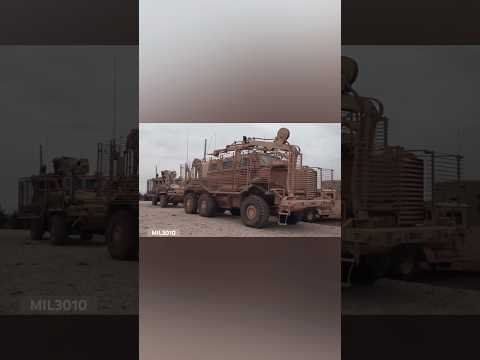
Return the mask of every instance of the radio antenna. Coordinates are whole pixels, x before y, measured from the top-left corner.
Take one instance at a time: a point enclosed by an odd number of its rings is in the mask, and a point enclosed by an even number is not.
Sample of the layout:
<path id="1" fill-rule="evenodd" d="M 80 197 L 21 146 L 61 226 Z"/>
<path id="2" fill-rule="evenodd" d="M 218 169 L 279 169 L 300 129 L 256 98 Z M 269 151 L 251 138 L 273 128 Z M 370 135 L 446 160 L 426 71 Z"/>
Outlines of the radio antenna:
<path id="1" fill-rule="evenodd" d="M 113 61 L 113 122 L 112 136 L 116 141 L 117 129 L 117 59 L 115 55 L 114 54 Z"/>

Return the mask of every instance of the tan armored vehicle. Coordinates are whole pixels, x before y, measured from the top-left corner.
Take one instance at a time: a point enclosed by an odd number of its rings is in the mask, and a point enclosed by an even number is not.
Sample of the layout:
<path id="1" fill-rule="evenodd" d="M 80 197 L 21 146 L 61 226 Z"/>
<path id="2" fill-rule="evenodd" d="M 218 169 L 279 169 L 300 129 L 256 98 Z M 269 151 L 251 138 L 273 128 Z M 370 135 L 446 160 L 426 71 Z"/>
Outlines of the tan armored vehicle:
<path id="1" fill-rule="evenodd" d="M 53 244 L 62 244 L 68 242 L 71 234 L 79 234 L 82 239 L 90 239 L 93 234 L 105 235 L 111 256 L 116 259 L 126 259 L 135 258 L 138 253 L 138 130 L 132 130 L 128 136 L 123 151 L 119 151 L 113 140 L 110 145 L 109 174 L 104 176 L 102 172 L 103 146 L 99 143 L 96 175 L 88 175 L 89 169 L 88 160 L 62 157 L 53 160 L 54 172 L 47 174 L 41 158 L 40 174 L 20 179 L 19 184 L 19 217 L 30 220 L 32 240 L 41 240 L 45 232 L 50 233 L 50 239 Z"/>
<path id="2" fill-rule="evenodd" d="M 184 191 L 184 181 L 182 177 L 177 177 L 176 172 L 168 170 L 163 170 L 160 177 L 156 173 L 156 177 L 147 181 L 147 192 L 148 196 L 151 200 L 153 206 L 158 204 L 163 208 L 171 204 L 175 206 L 180 203 L 183 203 Z"/>
<path id="3" fill-rule="evenodd" d="M 336 216 L 337 191 L 335 187 L 335 183 L 333 179 L 334 170 L 316 167 L 312 167 L 317 171 L 317 197 L 330 201 L 324 203 L 322 207 L 318 208 L 312 208 L 306 209 L 303 215 L 303 220 L 307 222 L 316 222 L 331 217 Z"/>
<path id="4" fill-rule="evenodd" d="M 275 139 L 246 138 L 211 153 L 212 158 L 206 161 L 196 160 L 192 163 L 192 168 L 186 172 L 188 183 L 185 187 L 184 209 L 187 214 L 198 213 L 202 216 L 211 217 L 228 209 L 232 215 L 240 215 L 244 224 L 251 227 L 262 228 L 274 217 L 279 224 L 296 224 L 302 217 L 305 210 L 321 208 L 328 205 L 332 206 L 333 201 L 320 198 L 317 193 L 317 172 L 313 168 L 302 165 L 302 154 L 299 147 L 288 143 L 289 129 L 281 128 Z"/>
<path id="5" fill-rule="evenodd" d="M 446 266 L 461 259 L 461 250 L 467 229 L 466 218 L 467 205 L 461 203 L 459 196 L 447 202 L 438 202 L 434 193 L 443 175 L 460 182 L 462 156 L 437 153 L 425 150 L 410 150 L 388 144 L 388 119 L 384 116 L 382 103 L 375 99 L 358 95 L 353 87 L 358 74 L 358 65 L 352 58 L 342 57 L 342 192 L 343 211 L 342 234 L 342 277 L 345 282 L 370 284 L 380 277 L 389 275 L 409 280 L 421 271 Z"/>

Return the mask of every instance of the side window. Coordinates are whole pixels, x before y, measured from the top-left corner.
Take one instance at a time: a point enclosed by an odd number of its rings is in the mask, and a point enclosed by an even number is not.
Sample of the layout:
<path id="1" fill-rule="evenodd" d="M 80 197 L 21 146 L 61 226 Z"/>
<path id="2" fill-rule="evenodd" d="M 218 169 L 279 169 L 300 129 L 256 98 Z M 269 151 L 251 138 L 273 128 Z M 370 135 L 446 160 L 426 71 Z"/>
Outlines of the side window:
<path id="1" fill-rule="evenodd" d="M 248 165 L 248 158 L 246 157 L 242 157 L 244 158 L 241 158 L 240 164 L 240 168 L 246 168 Z"/>
<path id="2" fill-rule="evenodd" d="M 224 171 L 225 169 L 229 169 L 233 168 L 233 160 L 232 158 L 228 158 L 223 161 L 223 167 Z"/>
<path id="3" fill-rule="evenodd" d="M 259 161 L 261 166 L 267 166 L 271 163 L 272 159 L 272 158 L 266 155 L 260 155 L 259 157 Z"/>

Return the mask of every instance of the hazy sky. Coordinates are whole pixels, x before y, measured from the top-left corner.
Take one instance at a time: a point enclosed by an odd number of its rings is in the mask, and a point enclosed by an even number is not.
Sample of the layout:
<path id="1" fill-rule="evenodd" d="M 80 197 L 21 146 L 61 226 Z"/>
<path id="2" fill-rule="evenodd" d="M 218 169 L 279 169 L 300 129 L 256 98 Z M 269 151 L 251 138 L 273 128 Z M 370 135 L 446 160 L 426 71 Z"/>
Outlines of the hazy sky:
<path id="1" fill-rule="evenodd" d="M 141 0 L 140 5 L 140 122 L 299 122 L 338 121 L 339 114 L 340 68 L 340 2 L 336 0 L 243 0 L 239 1 L 219 0 L 189 0 L 173 1 Z"/>
<path id="2" fill-rule="evenodd" d="M 448 153 L 460 153 L 465 156 L 464 169 L 464 177 L 478 179 L 480 175 L 478 144 L 480 132 L 480 113 L 478 84 L 480 84 L 480 46 L 466 47 L 362 47 L 342 47 L 342 54 L 355 58 L 359 64 L 359 77 L 354 85 L 361 95 L 375 97 L 383 102 L 386 116 L 390 118 L 389 127 L 389 144 L 409 147 L 420 147 Z"/>
<path id="3" fill-rule="evenodd" d="M 17 209 L 17 178 L 38 173 L 39 159 L 39 145 L 43 144 L 46 150 L 50 168 L 52 158 L 60 156 L 85 157 L 90 159 L 90 169 L 95 171 L 97 142 L 109 142 L 112 135 L 113 113 L 113 59 L 115 54 L 117 61 L 117 136 L 126 136 L 130 128 L 136 126 L 138 119 L 138 47 L 95 47 L 1 46 L 0 51 L 0 118 L 2 122 L 2 130 L 0 134 L 0 161 L 1 167 L 0 206 L 9 211 Z"/>
<path id="4" fill-rule="evenodd" d="M 236 140 L 241 140 L 243 136 L 269 138 L 274 138 L 279 128 L 286 127 L 290 130 L 289 143 L 299 145 L 304 155 L 303 160 L 305 165 L 334 169 L 336 179 L 341 175 L 340 144 L 340 124 L 291 124 L 287 123 L 277 124 L 155 124 L 141 123 L 140 128 L 140 192 L 146 192 L 146 180 L 155 176 L 155 165 L 158 165 L 158 171 L 166 169 L 179 171 L 179 165 L 185 163 L 187 159 L 187 138 L 188 140 L 188 158 L 190 162 L 195 158 L 203 158 L 204 139 L 207 139 L 207 153 L 232 143 Z"/>

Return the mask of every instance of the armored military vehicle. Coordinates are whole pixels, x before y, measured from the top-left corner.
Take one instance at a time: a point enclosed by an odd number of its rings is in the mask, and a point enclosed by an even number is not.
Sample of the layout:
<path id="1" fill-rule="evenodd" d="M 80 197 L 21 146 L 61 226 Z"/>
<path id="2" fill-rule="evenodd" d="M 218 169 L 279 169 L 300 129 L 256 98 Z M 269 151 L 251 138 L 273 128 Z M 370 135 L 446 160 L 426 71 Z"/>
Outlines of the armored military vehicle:
<path id="1" fill-rule="evenodd" d="M 248 138 L 244 136 L 243 139 L 221 149 L 213 151 L 209 160 L 195 160 L 187 174 L 188 183 L 185 187 L 184 209 L 186 213 L 193 214 L 198 212 L 200 216 L 211 217 L 228 209 L 233 216 L 240 216 L 246 226 L 261 228 L 267 225 L 273 217 L 281 225 L 294 224 L 300 221 L 305 210 L 321 208 L 334 201 L 318 197 L 317 191 L 317 172 L 313 168 L 303 165 L 301 149 L 287 141 L 290 135 L 289 129 L 281 128 L 274 139 Z"/>
<path id="2" fill-rule="evenodd" d="M 41 240 L 45 232 L 50 233 L 50 241 L 55 245 L 67 243 L 71 234 L 79 234 L 82 239 L 90 239 L 93 234 L 105 235 L 110 255 L 116 259 L 130 259 L 138 256 L 138 130 L 134 129 L 129 133 L 124 149 L 120 150 L 113 139 L 110 144 L 109 159 L 109 175 L 103 175 L 103 144 L 98 145 L 97 172 L 93 175 L 88 175 L 89 169 L 88 160 L 63 157 L 54 159 L 53 164 L 54 169 L 52 173 L 47 173 L 42 157 L 40 161 L 40 174 L 20 179 L 19 184 L 19 217 L 30 221 L 30 233 L 33 240 Z"/>
<path id="3" fill-rule="evenodd" d="M 183 203 L 184 191 L 184 181 L 182 177 L 177 177 L 176 171 L 163 170 L 160 177 L 156 173 L 156 177 L 147 181 L 147 193 L 148 193 L 153 205 L 159 204 L 162 208 L 166 207 L 170 204 L 175 206 L 180 203 Z"/>
<path id="4" fill-rule="evenodd" d="M 379 100 L 359 95 L 353 87 L 359 73 L 357 61 L 347 57 L 342 57 L 342 192 L 343 211 L 342 234 L 342 277 L 345 283 L 371 284 L 380 277 L 391 276 L 407 280 L 412 279 L 422 270 L 436 269 L 440 266 L 448 266 L 462 257 L 462 248 L 468 228 L 467 217 L 467 205 L 461 202 L 459 193 L 453 200 L 442 202 L 438 201 L 435 190 L 444 178 L 460 183 L 462 163 L 460 155 L 443 153 L 421 149 L 409 149 L 399 146 L 393 146 L 388 143 L 388 119 L 384 114 L 383 104 Z"/>

